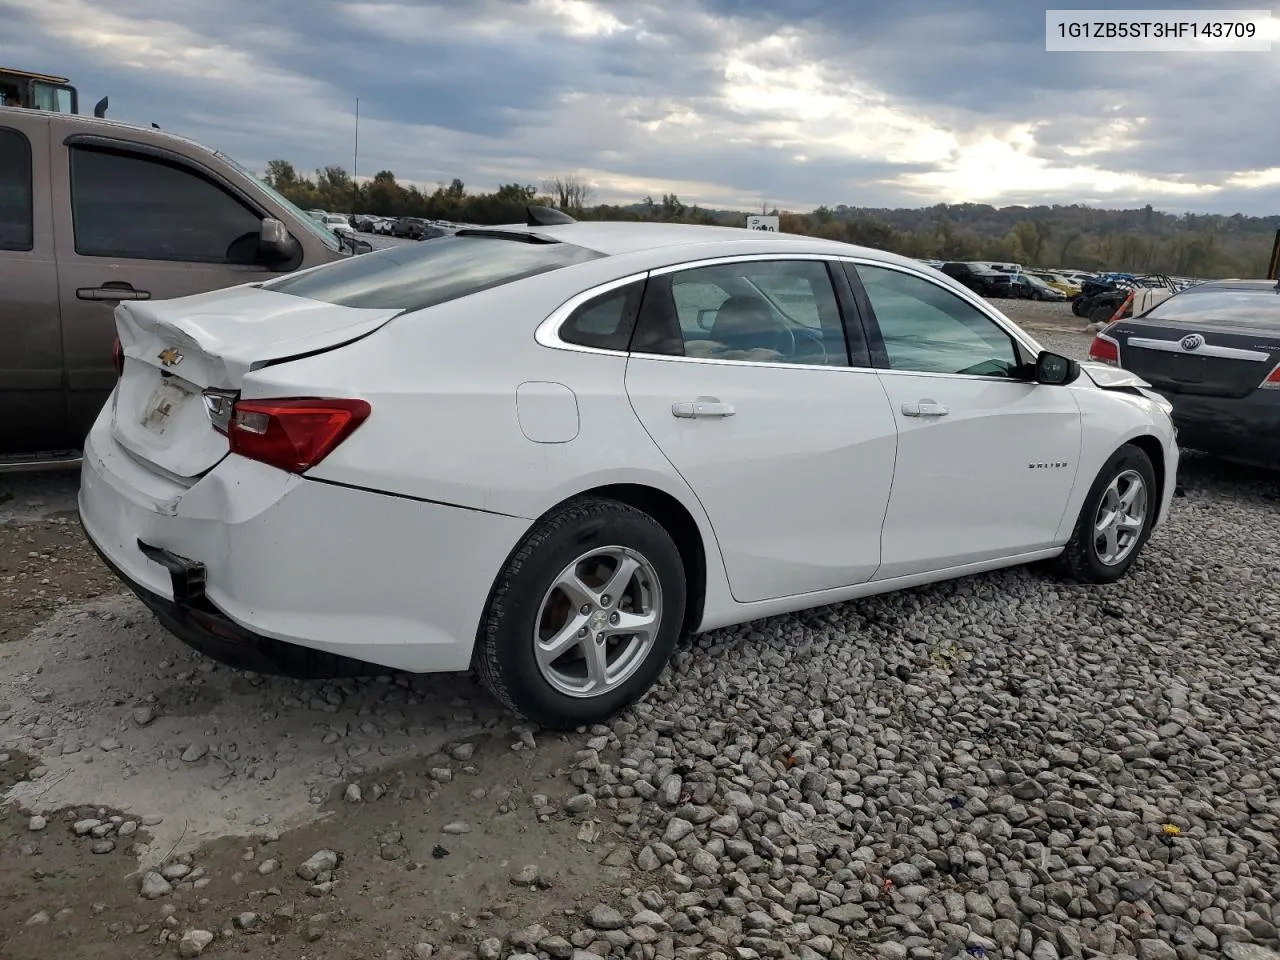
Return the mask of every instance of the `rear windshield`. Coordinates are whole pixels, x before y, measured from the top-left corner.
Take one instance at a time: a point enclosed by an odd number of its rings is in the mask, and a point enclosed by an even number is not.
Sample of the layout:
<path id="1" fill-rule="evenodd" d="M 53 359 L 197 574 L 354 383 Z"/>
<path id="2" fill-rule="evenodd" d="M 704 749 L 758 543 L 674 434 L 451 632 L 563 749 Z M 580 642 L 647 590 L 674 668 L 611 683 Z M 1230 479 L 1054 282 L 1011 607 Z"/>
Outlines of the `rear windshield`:
<path id="1" fill-rule="evenodd" d="M 387 309 L 418 310 L 563 267 L 599 258 L 604 255 L 573 244 L 525 242 L 521 240 L 486 237 L 449 236 L 408 244 L 353 257 L 292 277 L 286 277 L 263 284 L 264 289 L 350 307 Z"/>
<path id="2" fill-rule="evenodd" d="M 1143 316 L 1149 319 L 1193 322 L 1216 321 L 1235 325 L 1280 327 L 1280 296 L 1271 285 L 1250 289 L 1229 288 L 1189 290 L 1169 298 L 1155 305 Z"/>

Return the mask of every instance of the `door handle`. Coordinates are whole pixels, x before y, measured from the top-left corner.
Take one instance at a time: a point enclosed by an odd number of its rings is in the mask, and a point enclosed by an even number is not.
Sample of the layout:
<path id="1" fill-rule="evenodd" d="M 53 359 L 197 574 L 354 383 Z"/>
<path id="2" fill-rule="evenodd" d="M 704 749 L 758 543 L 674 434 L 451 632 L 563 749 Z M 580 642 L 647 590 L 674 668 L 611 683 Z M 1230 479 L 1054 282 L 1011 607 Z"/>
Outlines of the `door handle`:
<path id="1" fill-rule="evenodd" d="M 945 406 L 934 401 L 926 399 L 915 403 L 903 404 L 902 409 L 903 416 L 916 417 L 939 417 L 946 416 L 949 412 Z"/>
<path id="2" fill-rule="evenodd" d="M 151 296 L 149 291 L 135 289 L 131 284 L 121 281 L 108 281 L 97 287 L 87 287 L 77 288 L 76 294 L 80 300 L 99 301 L 149 300 Z"/>
<path id="3" fill-rule="evenodd" d="M 694 400 L 674 403 L 671 408 L 673 416 L 684 419 L 702 418 L 709 419 L 718 419 L 733 416 L 736 411 L 732 405 L 720 401 L 716 398 L 703 396 Z"/>

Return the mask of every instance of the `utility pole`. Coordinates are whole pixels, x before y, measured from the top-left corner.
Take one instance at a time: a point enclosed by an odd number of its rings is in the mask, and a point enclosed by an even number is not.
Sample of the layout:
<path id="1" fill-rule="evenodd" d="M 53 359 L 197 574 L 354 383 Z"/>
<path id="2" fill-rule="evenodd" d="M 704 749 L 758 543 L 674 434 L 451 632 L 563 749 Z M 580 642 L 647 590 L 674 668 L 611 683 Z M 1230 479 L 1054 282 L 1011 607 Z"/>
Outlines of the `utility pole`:
<path id="1" fill-rule="evenodd" d="M 355 127 L 353 157 L 353 166 L 352 175 L 354 199 L 353 210 L 353 214 L 359 212 L 354 208 L 358 205 L 359 193 L 359 189 L 357 176 L 358 166 L 358 140 L 359 118 L 359 98 L 355 98 Z"/>

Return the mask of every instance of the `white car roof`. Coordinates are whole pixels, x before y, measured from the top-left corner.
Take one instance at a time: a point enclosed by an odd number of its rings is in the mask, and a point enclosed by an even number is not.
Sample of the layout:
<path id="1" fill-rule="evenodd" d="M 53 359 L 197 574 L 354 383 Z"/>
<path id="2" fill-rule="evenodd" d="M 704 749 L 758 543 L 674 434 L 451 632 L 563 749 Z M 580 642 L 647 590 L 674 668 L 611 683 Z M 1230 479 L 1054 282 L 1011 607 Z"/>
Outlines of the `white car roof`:
<path id="1" fill-rule="evenodd" d="M 479 229 L 530 233 L 592 249 L 608 256 L 622 255 L 646 251 L 672 253 L 696 247 L 732 245 L 745 253 L 753 246 L 760 252 L 779 252 L 788 248 L 801 252 L 850 257 L 862 257 L 919 268 L 919 261 L 881 250 L 797 234 L 754 231 L 742 228 L 641 221 L 581 221 L 573 223 L 548 226 L 504 225 Z M 708 255 L 721 255 L 719 251 L 708 251 Z"/>

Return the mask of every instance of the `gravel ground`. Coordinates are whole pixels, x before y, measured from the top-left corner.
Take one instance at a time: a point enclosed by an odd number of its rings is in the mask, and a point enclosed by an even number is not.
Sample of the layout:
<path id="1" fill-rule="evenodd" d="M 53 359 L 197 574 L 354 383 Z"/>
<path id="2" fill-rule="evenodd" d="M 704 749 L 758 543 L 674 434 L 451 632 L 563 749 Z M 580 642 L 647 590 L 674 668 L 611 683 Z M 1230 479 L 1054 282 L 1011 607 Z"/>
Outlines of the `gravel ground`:
<path id="1" fill-rule="evenodd" d="M 253 956 L 580 960 L 603 954 L 646 960 L 1077 958 L 1280 960 L 1280 483 L 1275 475 L 1186 456 L 1173 516 L 1123 583 L 1101 588 L 1064 583 L 1044 569 L 1015 569 L 712 632 L 681 650 L 653 694 L 617 722 L 560 739 L 505 725 L 473 686 L 445 678 L 338 685 L 285 683 L 203 665 L 165 636 L 131 599 L 67 597 L 47 624 L 0 647 L 0 784 L 17 802 L 0 821 L 0 874 L 0 956 L 125 958 L 243 952 Z M 1063 310 L 1025 321 L 1046 346 L 1082 357 L 1089 339 Z M 205 832 L 234 838 L 192 845 L 157 834 L 201 810 Z M 0 527 L 0 541 L 59 521 L 38 514 Z M 271 829 L 239 827 L 265 809 L 283 810 Z M 170 874 L 128 874 L 140 857 Z"/>

